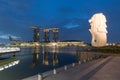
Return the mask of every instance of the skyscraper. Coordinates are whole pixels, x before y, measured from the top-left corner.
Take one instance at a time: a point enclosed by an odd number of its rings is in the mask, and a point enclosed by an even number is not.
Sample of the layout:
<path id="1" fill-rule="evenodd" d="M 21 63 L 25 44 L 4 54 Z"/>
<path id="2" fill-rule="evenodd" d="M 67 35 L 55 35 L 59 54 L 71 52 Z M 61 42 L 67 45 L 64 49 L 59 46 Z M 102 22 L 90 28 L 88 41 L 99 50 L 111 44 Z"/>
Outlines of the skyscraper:
<path id="1" fill-rule="evenodd" d="M 53 39 L 56 43 L 58 40 L 58 28 L 54 28 L 53 31 Z"/>
<path id="2" fill-rule="evenodd" d="M 40 38 L 40 34 L 39 29 L 38 27 L 32 27 L 33 31 L 33 41 L 35 42 L 39 42 Z"/>

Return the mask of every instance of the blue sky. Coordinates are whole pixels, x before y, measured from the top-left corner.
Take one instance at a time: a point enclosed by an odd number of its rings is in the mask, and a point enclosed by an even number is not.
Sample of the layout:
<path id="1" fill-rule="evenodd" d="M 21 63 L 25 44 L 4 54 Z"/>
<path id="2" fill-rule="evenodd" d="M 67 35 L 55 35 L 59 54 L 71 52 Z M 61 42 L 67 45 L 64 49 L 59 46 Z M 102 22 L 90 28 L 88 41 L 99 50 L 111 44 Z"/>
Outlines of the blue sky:
<path id="1" fill-rule="evenodd" d="M 90 43 L 91 39 L 91 35 L 88 30 L 90 27 L 88 21 L 92 16 L 93 14 L 101 12 L 106 16 L 107 20 L 108 40 L 108 42 L 119 42 L 120 40 L 119 33 L 120 35 L 120 10 L 119 6 L 120 4 L 120 0 L 0 0 L 0 43 L 5 43 L 9 41 L 8 38 L 10 35 L 16 37 L 16 38 L 20 38 L 23 40 L 32 40 L 32 29 L 29 28 L 32 26 L 38 26 L 42 28 L 47 27 L 56 27 L 60 28 L 59 37 L 60 40 L 82 40 Z"/>

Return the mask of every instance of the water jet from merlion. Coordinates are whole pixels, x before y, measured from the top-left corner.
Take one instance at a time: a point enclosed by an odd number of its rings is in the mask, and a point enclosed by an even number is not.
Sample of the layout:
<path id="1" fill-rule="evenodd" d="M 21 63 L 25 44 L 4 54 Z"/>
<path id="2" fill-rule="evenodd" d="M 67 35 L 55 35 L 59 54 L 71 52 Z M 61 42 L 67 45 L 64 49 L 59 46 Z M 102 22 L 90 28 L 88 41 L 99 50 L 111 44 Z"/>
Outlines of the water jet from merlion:
<path id="1" fill-rule="evenodd" d="M 93 47 L 101 47 L 106 46 L 107 40 L 107 33 L 108 33 L 106 29 L 107 28 L 106 21 L 107 23 L 106 18 L 103 14 L 104 13 L 96 13 L 98 14 L 94 14 L 90 20 L 89 18 L 89 22 L 91 27 L 89 30 L 91 34 L 92 37 L 91 44 Z"/>

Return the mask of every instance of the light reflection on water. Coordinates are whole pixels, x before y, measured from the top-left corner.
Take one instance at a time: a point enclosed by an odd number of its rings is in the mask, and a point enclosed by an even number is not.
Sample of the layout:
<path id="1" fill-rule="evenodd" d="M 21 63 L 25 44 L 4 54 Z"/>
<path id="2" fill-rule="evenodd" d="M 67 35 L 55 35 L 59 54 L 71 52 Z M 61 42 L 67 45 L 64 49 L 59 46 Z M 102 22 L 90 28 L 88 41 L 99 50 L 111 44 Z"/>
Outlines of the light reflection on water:
<path id="1" fill-rule="evenodd" d="M 54 68 L 57 68 L 61 66 L 66 65 L 71 63 L 76 62 L 77 58 L 75 54 L 73 53 L 75 53 L 77 48 L 75 47 L 67 47 L 61 48 L 55 47 L 51 47 L 43 46 L 45 47 L 41 47 L 27 48 L 21 48 L 21 52 L 15 53 L 17 54 L 9 55 L 4 55 L 1 57 L 15 57 L 20 60 L 20 63 L 19 64 L 5 70 L 1 71 L 0 72 L 0 80 L 15 80 L 25 78 L 36 74 L 45 72 L 50 70 Z"/>

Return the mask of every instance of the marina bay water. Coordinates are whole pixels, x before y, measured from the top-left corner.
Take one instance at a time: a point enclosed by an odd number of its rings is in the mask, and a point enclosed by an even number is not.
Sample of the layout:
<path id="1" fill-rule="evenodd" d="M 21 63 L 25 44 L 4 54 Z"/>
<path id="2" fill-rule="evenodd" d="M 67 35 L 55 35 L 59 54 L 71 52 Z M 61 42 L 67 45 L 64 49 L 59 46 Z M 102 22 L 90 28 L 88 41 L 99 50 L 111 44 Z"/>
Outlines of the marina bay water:
<path id="1" fill-rule="evenodd" d="M 19 62 L 18 64 L 8 68 L 1 71 L 0 72 L 0 80 L 17 80 L 21 79 L 41 73 L 51 70 L 55 68 L 58 68 L 65 65 L 70 64 L 77 61 L 76 50 L 80 48 L 74 46 L 70 47 L 49 47 L 43 46 L 45 47 L 21 47 L 21 51 L 14 54 L 10 53 L 12 54 L 1 55 L 0 58 L 0 59 L 4 59 L 5 60 L 7 58 L 15 58 L 20 61 Z"/>

